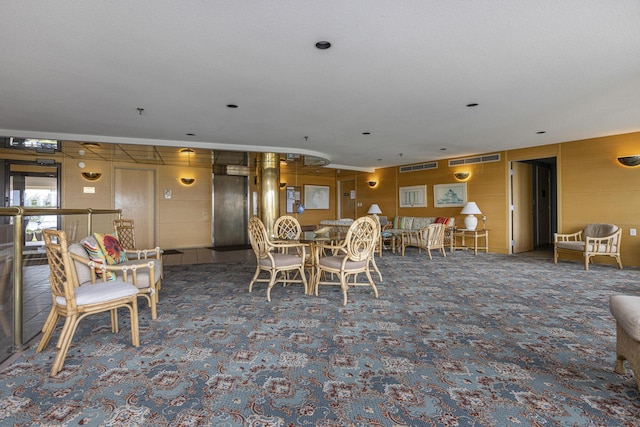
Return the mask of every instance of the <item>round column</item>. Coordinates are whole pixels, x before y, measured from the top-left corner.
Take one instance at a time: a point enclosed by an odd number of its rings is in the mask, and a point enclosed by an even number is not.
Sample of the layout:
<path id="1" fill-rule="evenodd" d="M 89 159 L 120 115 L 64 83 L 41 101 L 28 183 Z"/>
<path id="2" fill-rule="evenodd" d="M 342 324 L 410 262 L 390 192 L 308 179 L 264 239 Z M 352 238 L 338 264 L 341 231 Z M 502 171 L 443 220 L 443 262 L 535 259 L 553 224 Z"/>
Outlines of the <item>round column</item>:
<path id="1" fill-rule="evenodd" d="M 268 235 L 272 235 L 274 222 L 279 216 L 279 192 L 280 170 L 279 155 L 276 153 L 260 153 L 259 158 L 257 176 L 258 174 L 259 208 L 259 215 L 267 230 Z"/>

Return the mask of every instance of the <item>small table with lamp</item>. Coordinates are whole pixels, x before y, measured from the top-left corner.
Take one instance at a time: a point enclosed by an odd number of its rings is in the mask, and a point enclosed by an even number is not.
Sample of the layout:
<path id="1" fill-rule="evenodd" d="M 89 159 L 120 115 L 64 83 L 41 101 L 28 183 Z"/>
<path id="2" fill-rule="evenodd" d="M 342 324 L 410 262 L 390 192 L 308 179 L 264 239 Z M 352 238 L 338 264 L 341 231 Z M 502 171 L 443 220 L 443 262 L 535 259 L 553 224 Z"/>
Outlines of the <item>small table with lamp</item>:
<path id="1" fill-rule="evenodd" d="M 450 252 L 452 252 L 456 249 L 474 249 L 474 255 L 477 255 L 478 249 L 483 250 L 488 253 L 488 242 L 489 230 L 485 228 L 486 216 L 482 216 L 483 225 L 482 229 L 477 229 L 478 220 L 474 215 L 482 215 L 482 213 L 475 202 L 467 202 L 460 213 L 466 215 L 464 221 L 465 229 L 453 229 L 450 233 Z M 465 240 L 468 238 L 473 238 L 473 246 L 468 246 Z M 478 238 L 484 238 L 484 246 L 478 247 Z M 460 237 L 461 243 L 460 247 L 456 245 L 456 238 Z"/>

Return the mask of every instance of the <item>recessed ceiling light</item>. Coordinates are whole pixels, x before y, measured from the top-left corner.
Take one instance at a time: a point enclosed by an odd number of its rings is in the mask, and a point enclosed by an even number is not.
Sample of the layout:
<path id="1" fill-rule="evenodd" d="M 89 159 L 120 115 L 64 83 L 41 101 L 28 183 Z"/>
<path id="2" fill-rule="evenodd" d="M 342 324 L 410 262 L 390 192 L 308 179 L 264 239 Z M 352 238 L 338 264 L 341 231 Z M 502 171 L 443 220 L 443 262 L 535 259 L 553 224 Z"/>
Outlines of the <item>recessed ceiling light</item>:
<path id="1" fill-rule="evenodd" d="M 315 44 L 315 45 L 317 49 L 324 50 L 328 49 L 331 47 L 331 43 L 327 41 L 320 41 Z"/>
<path id="2" fill-rule="evenodd" d="M 465 106 L 469 107 L 475 107 L 479 105 L 478 103 L 470 103 Z"/>
<path id="3" fill-rule="evenodd" d="M 193 133 L 186 133 L 187 136 L 195 136 L 195 134 Z"/>
<path id="4" fill-rule="evenodd" d="M 238 105 L 232 104 L 227 104 L 226 106 L 229 108 L 233 109 L 238 108 Z"/>
<path id="5" fill-rule="evenodd" d="M 447 148 L 440 148 L 441 151 L 443 151 L 447 150 Z"/>
<path id="6" fill-rule="evenodd" d="M 547 132 L 545 131 L 539 131 L 535 133 L 539 134 L 544 134 Z"/>
<path id="7" fill-rule="evenodd" d="M 370 132 L 364 132 L 361 134 L 365 135 L 369 135 L 372 133 Z"/>

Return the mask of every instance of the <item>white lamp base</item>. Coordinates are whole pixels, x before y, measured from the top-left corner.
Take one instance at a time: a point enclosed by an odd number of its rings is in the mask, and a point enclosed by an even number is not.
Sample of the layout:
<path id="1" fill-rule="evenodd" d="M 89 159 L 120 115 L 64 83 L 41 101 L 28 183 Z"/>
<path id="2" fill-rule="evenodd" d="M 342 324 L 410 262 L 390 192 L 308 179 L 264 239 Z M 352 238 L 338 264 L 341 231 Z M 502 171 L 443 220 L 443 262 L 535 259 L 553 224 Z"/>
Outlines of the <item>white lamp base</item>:
<path id="1" fill-rule="evenodd" d="M 473 215 L 467 215 L 464 219 L 465 229 L 472 230 L 476 230 L 478 219 Z"/>

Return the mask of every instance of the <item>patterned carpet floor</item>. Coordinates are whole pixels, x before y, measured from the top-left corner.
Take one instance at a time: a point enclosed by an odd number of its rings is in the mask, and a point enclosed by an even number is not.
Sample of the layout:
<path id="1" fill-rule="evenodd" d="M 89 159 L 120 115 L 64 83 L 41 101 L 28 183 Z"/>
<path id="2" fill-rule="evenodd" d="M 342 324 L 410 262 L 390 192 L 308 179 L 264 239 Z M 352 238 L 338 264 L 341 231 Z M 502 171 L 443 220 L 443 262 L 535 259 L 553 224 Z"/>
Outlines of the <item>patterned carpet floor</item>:
<path id="1" fill-rule="evenodd" d="M 304 295 L 300 286 L 274 287 L 271 304 L 266 301 L 265 284 L 256 284 L 253 293 L 246 292 L 255 266 L 251 263 L 205 264 L 166 267 L 157 320 L 151 321 L 148 306 L 140 299 L 141 347 L 131 347 L 127 313 L 121 312 L 119 334 L 111 334 L 107 315 L 84 318 L 75 336 L 63 369 L 55 379 L 48 376 L 55 353 L 52 345 L 37 355 L 32 347 L 0 373 L 0 425 L 305 426 L 640 426 L 640 395 L 630 370 L 626 375 L 615 374 L 615 322 L 609 312 L 608 297 L 615 294 L 638 294 L 639 269 L 596 264 L 587 272 L 579 261 L 554 264 L 550 259 L 492 254 L 457 253 L 444 259 L 435 253 L 433 261 L 409 249 L 405 257 L 389 254 L 377 261 L 385 280 L 379 284 L 379 300 L 367 286 L 350 289 L 348 306 L 343 307 L 339 287 L 322 287 L 319 297 Z"/>

